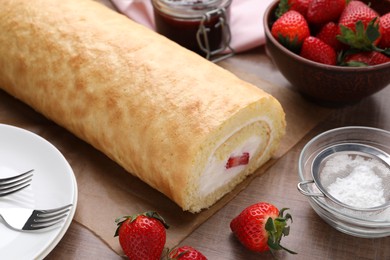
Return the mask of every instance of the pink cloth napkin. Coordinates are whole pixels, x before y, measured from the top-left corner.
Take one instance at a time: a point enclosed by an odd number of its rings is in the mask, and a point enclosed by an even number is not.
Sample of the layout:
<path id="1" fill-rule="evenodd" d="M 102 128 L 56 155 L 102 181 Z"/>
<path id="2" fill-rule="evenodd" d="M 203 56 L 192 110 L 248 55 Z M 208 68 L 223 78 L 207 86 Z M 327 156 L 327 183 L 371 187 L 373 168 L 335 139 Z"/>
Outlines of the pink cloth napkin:
<path id="1" fill-rule="evenodd" d="M 265 43 L 265 38 L 263 26 L 263 15 L 268 5 L 274 0 L 233 0 L 231 6 L 231 12 L 230 23 L 232 38 L 231 45 L 236 52 L 240 52 L 248 50 L 261 45 Z M 150 0 L 111 0 L 113 4 L 117 7 L 119 11 L 127 16 L 131 19 L 152 29 L 154 29 L 154 23 L 153 8 Z"/>

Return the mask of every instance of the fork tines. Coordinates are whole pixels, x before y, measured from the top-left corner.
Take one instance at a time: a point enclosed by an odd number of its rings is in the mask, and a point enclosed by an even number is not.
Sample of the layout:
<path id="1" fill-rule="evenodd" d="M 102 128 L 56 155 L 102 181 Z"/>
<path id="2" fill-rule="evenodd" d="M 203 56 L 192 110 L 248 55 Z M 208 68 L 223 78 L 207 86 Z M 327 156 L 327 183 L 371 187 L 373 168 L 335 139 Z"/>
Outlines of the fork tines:
<path id="1" fill-rule="evenodd" d="M 23 230 L 33 230 L 45 228 L 50 227 L 59 223 L 67 216 L 71 208 L 72 204 L 70 204 L 65 206 L 53 209 L 43 210 L 34 210 L 30 218 L 26 223 L 24 227 L 23 226 Z"/>
<path id="2" fill-rule="evenodd" d="M 33 174 L 33 170 L 29 170 L 21 174 L 11 177 L 0 179 L 0 197 L 8 195 L 23 189 L 30 185 L 32 178 Z"/>

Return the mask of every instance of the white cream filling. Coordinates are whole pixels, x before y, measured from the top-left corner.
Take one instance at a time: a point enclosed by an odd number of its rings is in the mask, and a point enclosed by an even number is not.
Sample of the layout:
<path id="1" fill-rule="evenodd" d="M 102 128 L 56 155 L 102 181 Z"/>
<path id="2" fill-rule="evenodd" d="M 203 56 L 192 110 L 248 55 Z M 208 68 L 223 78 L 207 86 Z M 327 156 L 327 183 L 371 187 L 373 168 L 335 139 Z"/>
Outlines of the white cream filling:
<path id="1" fill-rule="evenodd" d="M 218 144 L 210 157 L 203 173 L 200 178 L 199 187 L 199 195 L 202 197 L 206 196 L 215 190 L 229 182 L 232 179 L 248 165 L 241 165 L 237 166 L 227 169 L 226 164 L 229 158 L 235 156 L 241 156 L 245 152 L 249 152 L 249 160 L 251 160 L 252 156 L 256 151 L 263 141 L 269 141 L 267 140 L 262 140 L 261 136 L 255 135 L 248 138 L 243 144 L 232 151 L 227 157 L 222 160 L 215 157 L 215 152 L 220 146 L 224 142 L 243 128 L 257 121 L 262 121 L 267 122 L 269 126 L 271 124 L 267 118 L 257 118 L 238 128 L 230 135 L 226 137 L 222 143 Z M 269 138 L 272 139 L 272 136 Z"/>

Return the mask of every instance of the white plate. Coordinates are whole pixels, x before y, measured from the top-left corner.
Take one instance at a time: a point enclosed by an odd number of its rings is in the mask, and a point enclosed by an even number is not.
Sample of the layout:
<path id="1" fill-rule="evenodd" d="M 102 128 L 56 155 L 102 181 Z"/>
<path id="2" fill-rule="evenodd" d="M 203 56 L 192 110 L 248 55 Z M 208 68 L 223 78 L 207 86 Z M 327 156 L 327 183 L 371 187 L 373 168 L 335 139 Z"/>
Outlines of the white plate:
<path id="1" fill-rule="evenodd" d="M 47 141 L 41 137 L 29 131 L 9 125 L 0 124 L 0 178 L 21 173 L 30 169 L 34 169 L 32 183 L 30 186 L 23 190 L 5 197 L 0 197 L 0 207 L 13 207 L 17 206 L 42 209 L 59 207 L 68 204 L 74 204 L 65 221 L 57 225 L 53 228 L 32 233 L 13 231 L 5 226 L 2 219 L 0 219 L 0 259 L 42 259 L 49 254 L 62 238 L 69 226 L 73 218 L 76 208 L 78 194 L 76 180 L 73 172 L 69 164 L 60 151 Z"/>

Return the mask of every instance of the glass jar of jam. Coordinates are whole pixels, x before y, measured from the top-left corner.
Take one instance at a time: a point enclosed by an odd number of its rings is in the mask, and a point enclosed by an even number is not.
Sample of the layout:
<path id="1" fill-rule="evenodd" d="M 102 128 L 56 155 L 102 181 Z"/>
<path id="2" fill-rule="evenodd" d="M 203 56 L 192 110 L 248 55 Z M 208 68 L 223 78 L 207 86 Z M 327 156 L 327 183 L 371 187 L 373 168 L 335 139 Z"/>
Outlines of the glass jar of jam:
<path id="1" fill-rule="evenodd" d="M 210 60 L 216 62 L 233 55 L 234 51 L 230 46 L 231 35 L 229 25 L 229 8 L 232 0 L 152 0 L 154 12 L 156 31 L 186 48 L 197 53 Z M 226 54 L 221 54 L 227 49 L 231 50 Z"/>

